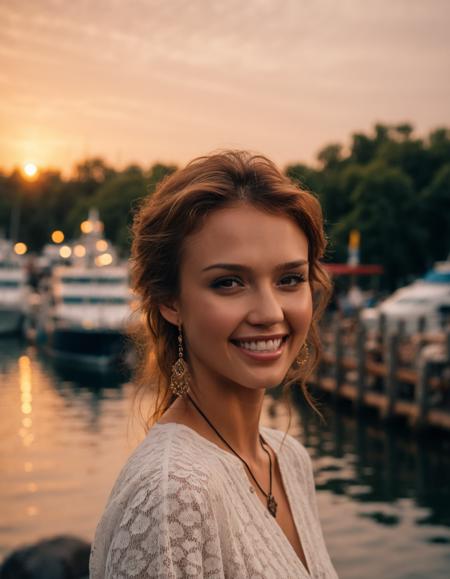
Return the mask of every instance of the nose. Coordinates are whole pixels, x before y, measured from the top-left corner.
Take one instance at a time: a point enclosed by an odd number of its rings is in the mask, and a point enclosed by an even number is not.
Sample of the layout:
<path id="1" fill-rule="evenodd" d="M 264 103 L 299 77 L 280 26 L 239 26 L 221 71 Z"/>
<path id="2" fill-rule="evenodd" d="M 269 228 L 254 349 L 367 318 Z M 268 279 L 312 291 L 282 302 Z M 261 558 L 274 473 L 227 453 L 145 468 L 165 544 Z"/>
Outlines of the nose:
<path id="1" fill-rule="evenodd" d="M 253 325 L 259 325 L 270 326 L 283 321 L 284 319 L 284 311 L 279 296 L 276 295 L 276 290 L 270 287 L 271 288 L 261 288 L 252 295 L 249 307 L 249 311 L 247 317 L 248 322 Z"/>

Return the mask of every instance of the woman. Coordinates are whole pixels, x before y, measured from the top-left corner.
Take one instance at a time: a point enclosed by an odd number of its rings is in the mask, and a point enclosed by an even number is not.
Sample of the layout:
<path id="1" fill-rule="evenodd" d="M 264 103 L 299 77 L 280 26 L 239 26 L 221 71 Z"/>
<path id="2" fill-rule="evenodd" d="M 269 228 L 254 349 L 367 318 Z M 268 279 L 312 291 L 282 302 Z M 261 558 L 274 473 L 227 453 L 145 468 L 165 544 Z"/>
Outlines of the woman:
<path id="1" fill-rule="evenodd" d="M 320 206 L 314 196 L 295 187 L 267 158 L 240 151 L 227 151 L 196 159 L 166 179 L 140 209 L 133 226 L 132 263 L 135 289 L 138 293 L 147 328 L 147 366 L 143 373 L 143 384 L 156 386 L 154 424 L 119 475 L 96 533 L 91 558 L 91 578 L 253 578 L 336 577 L 324 543 L 317 510 L 311 464 L 306 451 L 299 442 L 281 432 L 258 426 L 265 390 L 281 385 L 299 384 L 309 401 L 304 379 L 315 364 L 318 353 L 317 322 L 329 294 L 329 282 L 319 263 L 325 247 Z"/>

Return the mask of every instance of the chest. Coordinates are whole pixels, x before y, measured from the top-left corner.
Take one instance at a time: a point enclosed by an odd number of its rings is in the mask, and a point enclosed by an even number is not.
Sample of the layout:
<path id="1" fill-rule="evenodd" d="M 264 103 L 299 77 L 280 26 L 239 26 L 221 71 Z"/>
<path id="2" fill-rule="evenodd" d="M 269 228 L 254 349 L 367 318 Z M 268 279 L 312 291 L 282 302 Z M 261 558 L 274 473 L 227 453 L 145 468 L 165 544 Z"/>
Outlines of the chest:
<path id="1" fill-rule="evenodd" d="M 282 477 L 278 462 L 274 456 L 274 472 L 272 492 L 277 504 L 276 518 L 275 519 L 283 534 L 288 541 L 307 571 L 309 571 L 305 554 L 300 536 L 296 526 L 293 512 L 289 500 L 287 492 Z M 256 487 L 255 492 L 264 507 L 267 508 L 267 497 Z"/>

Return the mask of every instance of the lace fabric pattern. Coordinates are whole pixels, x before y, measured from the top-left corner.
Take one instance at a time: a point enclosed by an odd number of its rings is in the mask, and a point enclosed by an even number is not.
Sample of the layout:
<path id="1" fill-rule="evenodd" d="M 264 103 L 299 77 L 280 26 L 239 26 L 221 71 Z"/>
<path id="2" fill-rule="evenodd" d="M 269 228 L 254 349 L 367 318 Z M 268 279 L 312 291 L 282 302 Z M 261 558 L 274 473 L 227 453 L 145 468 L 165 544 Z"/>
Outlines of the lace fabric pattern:
<path id="1" fill-rule="evenodd" d="M 125 464 L 112 490 L 102 517 L 97 527 L 91 553 L 90 579 L 174 579 L 189 578 L 266 579 L 295 578 L 336 579 L 337 575 L 328 556 L 319 521 L 311 462 L 306 449 L 289 435 L 281 446 L 284 433 L 264 428 L 261 432 L 277 454 L 284 484 L 309 566 L 308 573 L 280 527 L 250 488 L 250 484 L 241 461 L 187 427 L 173 423 L 154 426 Z"/>

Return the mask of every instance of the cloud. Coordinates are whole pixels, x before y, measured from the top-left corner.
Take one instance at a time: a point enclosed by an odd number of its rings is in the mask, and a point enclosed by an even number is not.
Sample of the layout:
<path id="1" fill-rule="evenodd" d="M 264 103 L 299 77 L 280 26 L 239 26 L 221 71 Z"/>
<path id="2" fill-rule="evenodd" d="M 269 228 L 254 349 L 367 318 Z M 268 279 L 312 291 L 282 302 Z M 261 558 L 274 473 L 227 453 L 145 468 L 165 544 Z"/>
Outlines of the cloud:
<path id="1" fill-rule="evenodd" d="M 147 139 L 152 127 L 171 134 L 184 133 L 186 141 L 177 143 L 177 154 L 194 149 L 192 142 L 201 132 L 204 143 L 232 139 L 272 144 L 277 153 L 285 148 L 290 159 L 296 156 L 295 142 L 303 141 L 313 150 L 345 131 L 362 130 L 388 112 L 408 111 L 412 121 L 434 118 L 449 119 L 448 104 L 450 84 L 446 71 L 450 49 L 450 38 L 447 31 L 450 4 L 445 0 L 380 0 L 373 2 L 351 0 L 156 0 L 2 0 L 0 7 L 0 113 L 19 126 L 43 123 L 58 130 L 88 131 L 100 139 L 108 126 L 112 132 L 130 130 L 130 147 Z M 428 101 L 433 102 L 433 111 L 424 113 Z"/>

